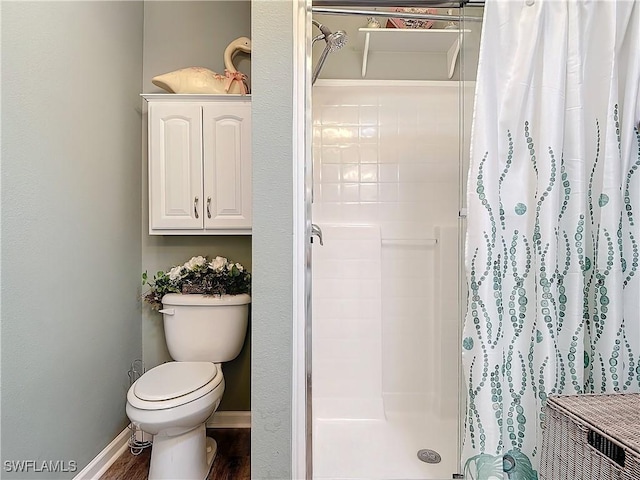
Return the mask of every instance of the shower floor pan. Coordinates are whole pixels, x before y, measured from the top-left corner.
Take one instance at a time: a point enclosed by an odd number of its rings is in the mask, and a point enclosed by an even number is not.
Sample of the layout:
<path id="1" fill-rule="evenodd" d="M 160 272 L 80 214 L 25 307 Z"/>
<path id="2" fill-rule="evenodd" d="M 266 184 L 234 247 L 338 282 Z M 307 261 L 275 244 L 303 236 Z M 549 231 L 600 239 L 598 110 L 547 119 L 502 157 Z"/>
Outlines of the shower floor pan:
<path id="1" fill-rule="evenodd" d="M 314 422 L 313 447 L 314 452 L 313 461 L 314 479 L 340 480 L 344 479 L 395 480 L 438 480 L 451 479 L 453 473 L 457 473 L 459 462 L 457 448 L 457 421 L 453 419 L 439 419 L 420 413 L 402 413 L 386 412 L 386 419 L 330 419 L 316 418 Z M 418 458 L 417 452 L 424 448 L 434 450 L 440 454 L 442 462 L 435 464 L 425 463 Z"/>

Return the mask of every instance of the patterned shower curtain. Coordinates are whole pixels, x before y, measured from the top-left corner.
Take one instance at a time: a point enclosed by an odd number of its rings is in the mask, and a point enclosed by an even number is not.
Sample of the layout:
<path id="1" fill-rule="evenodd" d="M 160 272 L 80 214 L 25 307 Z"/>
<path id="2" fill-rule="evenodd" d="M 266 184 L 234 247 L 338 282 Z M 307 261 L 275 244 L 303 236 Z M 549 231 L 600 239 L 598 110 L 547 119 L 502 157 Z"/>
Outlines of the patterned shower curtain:
<path id="1" fill-rule="evenodd" d="M 467 407 L 462 464 L 467 479 L 537 479 L 545 401 L 548 395 L 640 391 L 640 132 L 640 0 L 487 0 L 481 45 L 468 188 L 468 228 L 466 252 L 468 307 L 462 341 L 464 374 L 467 384 Z"/>

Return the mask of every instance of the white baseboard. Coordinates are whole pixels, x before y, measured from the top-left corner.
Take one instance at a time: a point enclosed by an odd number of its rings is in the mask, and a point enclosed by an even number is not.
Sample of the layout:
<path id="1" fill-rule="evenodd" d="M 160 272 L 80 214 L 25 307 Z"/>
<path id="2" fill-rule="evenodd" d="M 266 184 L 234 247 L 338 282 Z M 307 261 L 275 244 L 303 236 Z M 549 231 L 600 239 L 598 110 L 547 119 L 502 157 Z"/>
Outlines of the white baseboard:
<path id="1" fill-rule="evenodd" d="M 251 411 L 216 411 L 213 416 L 209 418 L 206 424 L 206 427 L 211 428 L 251 428 Z"/>
<path id="2" fill-rule="evenodd" d="M 127 426 L 121 433 L 98 454 L 86 467 L 75 476 L 73 480 L 98 480 L 106 471 L 124 452 L 128 447 L 128 441 L 130 437 L 130 431 Z"/>

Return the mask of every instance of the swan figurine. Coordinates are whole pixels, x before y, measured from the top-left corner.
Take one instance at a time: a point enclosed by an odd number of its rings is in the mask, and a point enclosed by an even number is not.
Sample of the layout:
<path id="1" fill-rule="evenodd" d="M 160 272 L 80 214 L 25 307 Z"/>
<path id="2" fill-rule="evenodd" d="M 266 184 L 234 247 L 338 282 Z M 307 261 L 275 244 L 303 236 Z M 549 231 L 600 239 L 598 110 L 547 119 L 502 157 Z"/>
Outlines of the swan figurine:
<path id="1" fill-rule="evenodd" d="M 246 75 L 237 71 L 233 63 L 233 57 L 239 51 L 251 53 L 251 40 L 246 37 L 240 37 L 229 44 L 226 48 L 224 54 L 225 73 L 222 75 L 203 67 L 188 67 L 157 76 L 152 79 L 153 84 L 171 93 L 226 94 L 247 94 Z"/>

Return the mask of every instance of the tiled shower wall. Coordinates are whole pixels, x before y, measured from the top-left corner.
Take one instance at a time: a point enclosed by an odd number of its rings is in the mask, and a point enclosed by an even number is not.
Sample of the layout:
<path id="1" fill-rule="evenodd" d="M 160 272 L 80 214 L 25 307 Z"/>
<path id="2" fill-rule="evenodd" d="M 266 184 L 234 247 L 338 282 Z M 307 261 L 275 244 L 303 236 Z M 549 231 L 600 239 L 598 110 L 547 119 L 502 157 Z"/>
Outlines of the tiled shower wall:
<path id="1" fill-rule="evenodd" d="M 344 368 L 332 368 L 330 375 L 314 368 L 314 396 L 341 396 L 328 385 L 359 383 L 363 373 L 348 367 L 349 357 L 360 362 L 371 356 L 370 346 L 376 344 L 375 335 L 380 336 L 378 358 L 368 362 L 367 377 L 380 375 L 380 382 L 370 380 L 361 392 L 348 392 L 342 396 L 369 395 L 362 403 L 372 405 L 380 398 L 385 413 L 415 411 L 438 415 L 457 415 L 458 369 L 459 352 L 457 291 L 459 275 L 458 229 L 460 201 L 460 127 L 461 105 L 471 106 L 470 88 L 463 96 L 457 82 L 423 82 L 410 85 L 365 87 L 363 83 L 343 86 L 315 86 L 313 92 L 314 222 L 340 235 L 340 228 L 347 229 L 357 225 L 372 226 L 379 233 L 380 248 L 362 249 L 377 258 L 359 258 L 369 266 L 379 264 L 381 270 L 370 278 L 380 278 L 380 316 L 368 315 L 369 324 L 362 324 L 363 317 L 348 311 L 345 318 L 332 318 L 339 314 L 325 315 L 330 283 L 344 278 L 346 272 L 314 264 L 314 293 L 314 355 L 314 365 L 321 366 L 328 356 L 341 363 Z M 372 293 L 368 291 L 348 298 L 342 300 L 356 306 Z M 339 350 L 351 352 L 345 357 L 334 357 Z M 367 345 L 366 351 L 358 352 L 361 345 Z M 354 378 L 336 378 L 350 375 Z"/>

